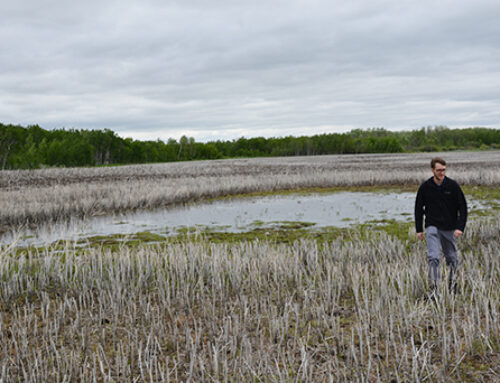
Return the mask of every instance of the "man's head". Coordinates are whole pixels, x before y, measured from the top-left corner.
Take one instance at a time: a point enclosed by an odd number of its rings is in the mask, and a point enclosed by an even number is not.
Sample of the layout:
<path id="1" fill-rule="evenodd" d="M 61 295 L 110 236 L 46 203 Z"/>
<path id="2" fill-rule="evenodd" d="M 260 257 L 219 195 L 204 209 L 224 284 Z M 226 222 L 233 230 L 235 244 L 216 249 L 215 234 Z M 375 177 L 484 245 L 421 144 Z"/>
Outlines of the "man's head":
<path id="1" fill-rule="evenodd" d="M 437 163 L 443 166 L 444 167 L 446 167 L 446 161 L 440 157 L 434 157 L 431 161 L 431 168 L 434 169 Z"/>
<path id="2" fill-rule="evenodd" d="M 434 179 L 436 183 L 441 184 L 443 181 L 445 176 L 446 168 L 446 161 L 440 157 L 436 157 L 431 160 L 431 169 L 434 175 Z"/>

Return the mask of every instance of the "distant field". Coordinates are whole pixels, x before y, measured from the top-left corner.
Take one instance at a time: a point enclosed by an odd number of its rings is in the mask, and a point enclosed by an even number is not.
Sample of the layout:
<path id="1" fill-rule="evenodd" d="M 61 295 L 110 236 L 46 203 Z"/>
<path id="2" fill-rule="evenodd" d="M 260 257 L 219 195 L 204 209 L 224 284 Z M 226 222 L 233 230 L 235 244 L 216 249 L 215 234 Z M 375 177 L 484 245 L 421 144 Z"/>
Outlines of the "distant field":
<path id="1" fill-rule="evenodd" d="M 416 186 L 430 175 L 429 162 L 433 154 L 419 153 L 415 154 L 367 155 L 341 155 L 202 161 L 114 167 L 51 169 L 16 171 L 0 171 L 0 230 L 22 225 L 37 225 L 42 223 L 65 220 L 71 217 L 84 217 L 126 210 L 152 208 L 201 199 L 255 192 L 267 192 L 306 188 L 350 187 L 367 186 Z M 457 152 L 441 153 L 449 162 L 449 176 L 456 179 L 463 185 L 500 186 L 500 151 L 478 152 Z"/>

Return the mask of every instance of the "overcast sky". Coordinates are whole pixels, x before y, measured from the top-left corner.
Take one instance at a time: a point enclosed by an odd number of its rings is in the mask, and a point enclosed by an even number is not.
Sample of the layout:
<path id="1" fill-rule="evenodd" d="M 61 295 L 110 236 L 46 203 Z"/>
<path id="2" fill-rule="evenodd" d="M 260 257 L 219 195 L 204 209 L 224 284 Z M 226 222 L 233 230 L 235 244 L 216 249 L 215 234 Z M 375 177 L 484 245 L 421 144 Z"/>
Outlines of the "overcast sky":
<path id="1" fill-rule="evenodd" d="M 200 141 L 260 136 L 306 135 L 381 127 L 391 130 L 415 129 L 430 125 L 445 125 L 451 128 L 478 126 L 500 128 L 500 1 L 469 1 L 341 0 L 232 0 L 122 0 L 118 1 L 0 0 L 0 122 L 24 125 L 37 124 L 44 128 L 112 129 L 121 136 L 138 139 L 177 138 L 185 134 Z"/>

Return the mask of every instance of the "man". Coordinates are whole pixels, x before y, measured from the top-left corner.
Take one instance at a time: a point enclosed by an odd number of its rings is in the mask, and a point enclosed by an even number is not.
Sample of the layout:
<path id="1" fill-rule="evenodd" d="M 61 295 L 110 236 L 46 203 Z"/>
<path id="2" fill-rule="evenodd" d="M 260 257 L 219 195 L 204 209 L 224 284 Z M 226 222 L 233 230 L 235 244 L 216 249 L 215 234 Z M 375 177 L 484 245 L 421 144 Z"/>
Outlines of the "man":
<path id="1" fill-rule="evenodd" d="M 448 285 L 450 292 L 456 292 L 456 278 L 457 260 L 455 239 L 462 236 L 466 225 L 467 215 L 467 204 L 463 193 L 458 183 L 445 175 L 446 169 L 446 161 L 439 157 L 431 159 L 431 169 L 433 176 L 420 185 L 417 193 L 415 205 L 415 223 L 418 240 L 424 240 L 423 225 L 423 218 L 425 214 L 425 226 L 428 254 L 428 263 L 429 269 L 428 273 L 431 290 L 431 295 L 435 292 L 439 278 L 439 268 L 441 248 L 444 254 L 449 271 L 449 278 Z"/>

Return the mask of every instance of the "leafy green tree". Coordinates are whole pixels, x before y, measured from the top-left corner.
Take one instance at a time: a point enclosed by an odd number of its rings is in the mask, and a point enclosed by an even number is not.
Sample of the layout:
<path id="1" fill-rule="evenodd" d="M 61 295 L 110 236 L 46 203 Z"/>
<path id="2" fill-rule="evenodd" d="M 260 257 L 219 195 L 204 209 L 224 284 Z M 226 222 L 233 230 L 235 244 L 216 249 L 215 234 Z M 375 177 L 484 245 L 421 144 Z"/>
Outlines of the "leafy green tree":
<path id="1" fill-rule="evenodd" d="M 239 157 L 279 156 L 364 153 L 382 153 L 410 151 L 428 151 L 466 149 L 491 149 L 500 148 L 500 130 L 476 127 L 465 129 L 450 129 L 444 126 L 428 126 L 413 131 L 391 132 L 383 128 L 357 129 L 341 134 L 335 133 L 296 137 L 291 136 L 266 138 L 262 137 L 248 138 L 243 137 L 234 140 L 199 143 L 192 138 L 183 135 L 178 142 L 174 139 L 169 139 L 166 143 L 160 140 L 142 142 L 130 138 L 122 139 L 110 130 L 83 130 L 69 129 L 44 130 L 36 124 L 25 128 L 13 125 L 0 124 L 0 169 L 35 168 L 42 166 L 86 166 L 133 163 L 179 161 Z"/>
<path id="2" fill-rule="evenodd" d="M 20 144 L 22 141 L 24 133 L 23 129 L 19 127 L 11 125 L 3 125 L 3 123 L 0 127 L 0 165 L 2 169 L 10 168 L 13 164 L 9 160 L 13 154 L 15 154 L 19 149 Z"/>

